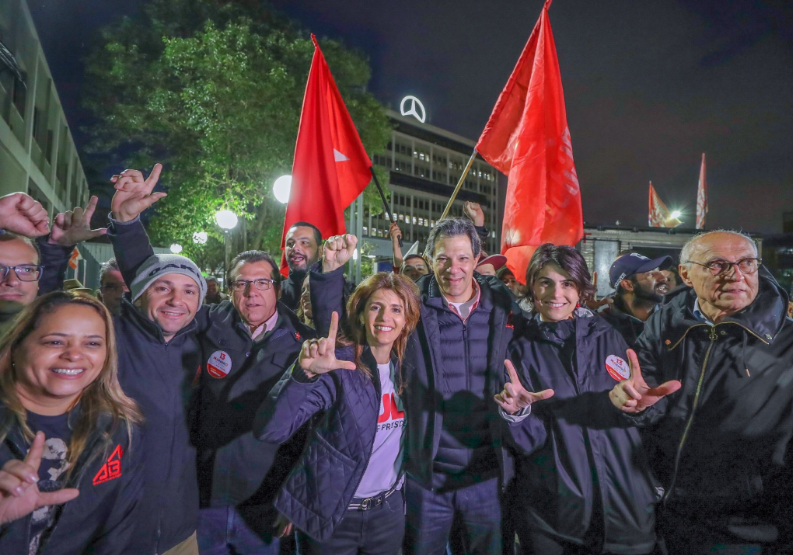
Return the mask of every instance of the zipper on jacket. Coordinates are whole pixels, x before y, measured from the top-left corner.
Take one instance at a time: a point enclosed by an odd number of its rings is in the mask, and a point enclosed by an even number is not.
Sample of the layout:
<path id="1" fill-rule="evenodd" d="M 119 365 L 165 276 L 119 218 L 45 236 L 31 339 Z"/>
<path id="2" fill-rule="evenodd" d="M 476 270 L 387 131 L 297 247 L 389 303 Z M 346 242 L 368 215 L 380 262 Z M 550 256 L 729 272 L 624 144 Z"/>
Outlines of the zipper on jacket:
<path id="1" fill-rule="evenodd" d="M 680 440 L 675 458 L 672 477 L 669 487 L 665 493 L 662 501 L 665 504 L 671 495 L 675 485 L 676 480 L 683 448 L 686 442 L 688 434 L 692 425 L 702 389 L 708 361 L 711 352 L 718 337 L 715 329 L 716 325 L 710 326 L 708 338 L 710 342 L 704 358 L 690 414 Z"/>

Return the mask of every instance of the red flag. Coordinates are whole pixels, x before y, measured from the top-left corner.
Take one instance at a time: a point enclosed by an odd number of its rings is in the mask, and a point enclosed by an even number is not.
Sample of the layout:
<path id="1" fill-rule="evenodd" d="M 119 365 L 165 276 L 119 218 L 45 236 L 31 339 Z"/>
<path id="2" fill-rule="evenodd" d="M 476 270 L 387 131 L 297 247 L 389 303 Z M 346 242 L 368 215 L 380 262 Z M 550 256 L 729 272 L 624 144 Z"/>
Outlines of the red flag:
<path id="1" fill-rule="evenodd" d="M 658 195 L 651 182 L 649 184 L 649 215 L 648 213 L 649 226 L 654 227 L 667 227 L 665 223 L 671 219 L 671 213 L 667 206 L 663 202 Z"/>
<path id="2" fill-rule="evenodd" d="M 508 184 L 503 222 L 501 252 L 509 258 L 507 264 L 519 281 L 524 282 L 528 262 L 536 247 L 544 243 L 575 245 L 583 236 L 583 221 L 580 190 L 574 163 L 557 54 L 547 11 L 550 4 L 548 0 L 476 146 L 477 150 L 485 160 L 508 176 Z"/>
<path id="3" fill-rule="evenodd" d="M 696 229 L 704 229 L 706 217 L 708 210 L 706 174 L 706 167 L 705 154 L 703 152 L 697 193 L 696 214 Z"/>
<path id="4" fill-rule="evenodd" d="M 371 179 L 371 163 L 345 105 L 314 35 L 312 35 L 315 50 L 305 92 L 293 163 L 290 197 L 286 212 L 281 245 L 283 251 L 287 231 L 295 222 L 304 221 L 311 223 L 319 228 L 324 238 L 346 232 L 343 210 L 363 191 Z M 285 256 L 281 257 L 281 271 L 283 275 L 289 274 Z"/>

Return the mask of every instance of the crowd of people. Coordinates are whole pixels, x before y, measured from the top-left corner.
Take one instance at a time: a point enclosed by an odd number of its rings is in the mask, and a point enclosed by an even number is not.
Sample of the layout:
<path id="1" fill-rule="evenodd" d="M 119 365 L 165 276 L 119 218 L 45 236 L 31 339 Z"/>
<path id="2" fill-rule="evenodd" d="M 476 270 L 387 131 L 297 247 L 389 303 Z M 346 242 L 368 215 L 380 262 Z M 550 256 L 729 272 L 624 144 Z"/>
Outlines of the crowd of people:
<path id="1" fill-rule="evenodd" d="M 788 295 L 763 265 L 753 240 L 735 231 L 712 231 L 695 236 L 682 248 L 679 263 L 633 251 L 619 252 L 608 274 L 614 297 L 595 300 L 593 279 L 582 255 L 571 246 L 545 244 L 536 249 L 525 276 L 516 279 L 502 255 L 482 252 L 485 215 L 476 203 L 465 203 L 464 215 L 435 222 L 424 255 L 400 252 L 398 224 L 391 225 L 395 270 L 374 274 L 355 286 L 343 274 L 358 242 L 353 234 L 324 238 L 311 222 L 294 223 L 285 236 L 286 279 L 271 253 L 253 250 L 236 253 L 222 279 L 208 278 L 187 256 L 155 254 L 139 217 L 164 195 L 153 192 L 162 168 L 158 164 L 148 177 L 133 169 L 116 176 L 108 229 L 89 228 L 96 201 L 50 219 L 40 204 L 21 192 L 0 198 L 0 554 L 371 554 L 440 555 L 445 553 L 566 555 L 759 554 L 793 553 L 791 442 L 793 435 L 793 328 Z M 98 295 L 63 284 L 69 256 L 76 243 L 107 234 L 116 256 L 102 267 Z"/>

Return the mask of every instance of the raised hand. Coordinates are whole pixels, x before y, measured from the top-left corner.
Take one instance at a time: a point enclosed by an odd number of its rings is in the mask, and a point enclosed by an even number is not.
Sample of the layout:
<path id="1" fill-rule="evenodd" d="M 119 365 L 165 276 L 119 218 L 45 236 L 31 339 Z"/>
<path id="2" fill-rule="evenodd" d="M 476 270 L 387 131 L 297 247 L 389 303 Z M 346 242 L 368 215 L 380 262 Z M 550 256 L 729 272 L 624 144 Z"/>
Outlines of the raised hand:
<path id="1" fill-rule="evenodd" d="M 514 366 L 510 360 L 505 360 L 505 365 L 509 373 L 510 381 L 506 383 L 502 392 L 494 396 L 495 402 L 508 414 L 514 414 L 537 401 L 544 400 L 552 397 L 555 392 L 551 389 L 543 390 L 536 393 L 527 391 L 523 386 L 518 376 Z"/>
<path id="2" fill-rule="evenodd" d="M 44 506 L 63 504 L 76 498 L 79 494 L 79 490 L 72 488 L 63 489 L 53 492 L 41 493 L 37 485 L 38 479 L 38 472 L 41 461 L 45 440 L 43 432 L 38 432 L 24 461 L 14 459 L 7 462 L 0 471 L 0 524 L 6 524 L 23 517 Z"/>
<path id="3" fill-rule="evenodd" d="M 308 340 L 304 342 L 299 356 L 298 363 L 309 378 L 338 369 L 356 370 L 355 362 L 338 360 L 335 355 L 335 351 L 339 317 L 337 312 L 332 312 L 331 321 L 328 336 L 327 338 Z"/>
<path id="4" fill-rule="evenodd" d="M 464 214 L 471 220 L 472 220 L 475 226 L 484 226 L 485 222 L 485 216 L 483 211 L 479 203 L 469 201 L 465 201 L 463 209 L 464 209 Z"/>
<path id="5" fill-rule="evenodd" d="M 389 234 L 391 238 L 392 242 L 398 242 L 402 237 L 402 233 L 399 227 L 396 222 L 392 222 L 389 227 Z"/>
<path id="6" fill-rule="evenodd" d="M 682 383 L 678 380 L 670 380 L 656 387 L 650 387 L 643 378 L 637 355 L 634 350 L 628 348 L 627 353 L 630 366 L 630 377 L 618 383 L 610 392 L 609 396 L 614 406 L 627 413 L 638 413 L 655 404 L 662 398 L 680 389 Z"/>
<path id="7" fill-rule="evenodd" d="M 49 242 L 63 246 L 73 246 L 81 242 L 103 235 L 107 233 L 107 228 L 99 228 L 91 231 L 90 223 L 98 202 L 98 197 L 92 195 L 85 209 L 76 206 L 73 211 L 58 214 L 54 220 L 50 237 Z"/>
<path id="8" fill-rule="evenodd" d="M 49 231 L 49 215 L 42 205 L 27 194 L 18 192 L 0 197 L 0 228 L 30 238 L 46 235 Z"/>
<path id="9" fill-rule="evenodd" d="M 162 192 L 158 193 L 152 192 L 158 181 L 162 170 L 162 165 L 158 163 L 154 167 L 148 178 L 144 179 L 142 173 L 137 170 L 126 170 L 119 175 L 115 175 L 111 180 L 114 184 L 116 191 L 111 202 L 111 208 L 114 218 L 121 222 L 131 221 L 167 194 Z"/>
<path id="10" fill-rule="evenodd" d="M 357 245 L 358 239 L 355 235 L 347 234 L 330 237 L 324 244 L 322 262 L 322 269 L 323 273 L 328 273 L 342 266 L 352 258 L 355 249 Z"/>

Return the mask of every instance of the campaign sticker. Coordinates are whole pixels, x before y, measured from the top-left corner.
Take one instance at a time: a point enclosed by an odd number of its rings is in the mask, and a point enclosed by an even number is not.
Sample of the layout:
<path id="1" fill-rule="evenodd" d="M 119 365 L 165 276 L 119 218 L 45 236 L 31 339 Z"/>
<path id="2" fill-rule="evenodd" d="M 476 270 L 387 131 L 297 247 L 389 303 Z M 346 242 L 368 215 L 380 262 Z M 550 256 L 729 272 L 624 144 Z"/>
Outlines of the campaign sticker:
<path id="1" fill-rule="evenodd" d="M 607 370 L 611 377 L 618 381 L 622 381 L 628 379 L 630 376 L 630 365 L 623 359 L 614 355 L 609 355 L 606 360 L 605 365 Z"/>
<path id="2" fill-rule="evenodd" d="M 230 371 L 232 366 L 231 357 L 224 351 L 215 351 L 209 358 L 207 362 L 207 370 L 211 377 L 218 378 L 218 379 L 226 377 Z"/>

